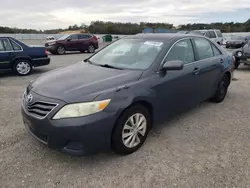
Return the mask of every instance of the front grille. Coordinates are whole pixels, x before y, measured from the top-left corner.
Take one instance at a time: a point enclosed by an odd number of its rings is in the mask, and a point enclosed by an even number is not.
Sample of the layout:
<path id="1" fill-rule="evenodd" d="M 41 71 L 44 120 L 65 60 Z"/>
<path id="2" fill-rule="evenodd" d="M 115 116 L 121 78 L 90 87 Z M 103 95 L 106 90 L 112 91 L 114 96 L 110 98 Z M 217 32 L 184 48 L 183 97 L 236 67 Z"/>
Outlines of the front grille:
<path id="1" fill-rule="evenodd" d="M 47 116 L 57 105 L 57 104 L 45 102 L 38 101 L 36 102 L 35 102 L 31 104 L 29 104 L 25 102 L 25 107 L 26 109 L 30 114 L 35 116 L 39 118 L 43 118 Z"/>

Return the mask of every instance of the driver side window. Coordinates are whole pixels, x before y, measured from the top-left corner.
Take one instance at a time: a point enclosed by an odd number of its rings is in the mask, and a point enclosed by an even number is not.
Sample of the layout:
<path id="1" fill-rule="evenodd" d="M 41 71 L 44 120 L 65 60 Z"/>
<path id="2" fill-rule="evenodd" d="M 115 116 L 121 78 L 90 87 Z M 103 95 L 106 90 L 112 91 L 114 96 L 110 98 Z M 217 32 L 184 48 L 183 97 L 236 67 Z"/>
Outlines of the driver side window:
<path id="1" fill-rule="evenodd" d="M 194 53 L 192 44 L 190 39 L 183 39 L 174 45 L 170 51 L 166 59 L 167 61 L 176 60 L 180 60 L 185 64 L 187 64 L 195 61 L 194 57 Z"/>

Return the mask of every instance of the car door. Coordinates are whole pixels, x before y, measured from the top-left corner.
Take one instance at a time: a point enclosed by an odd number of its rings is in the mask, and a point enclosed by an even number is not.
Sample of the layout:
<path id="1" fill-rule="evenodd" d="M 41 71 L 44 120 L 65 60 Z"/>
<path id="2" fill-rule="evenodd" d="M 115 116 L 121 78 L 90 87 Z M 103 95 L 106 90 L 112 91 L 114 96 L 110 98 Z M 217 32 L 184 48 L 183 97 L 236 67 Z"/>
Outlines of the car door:
<path id="1" fill-rule="evenodd" d="M 8 38 L 1 38 L 0 41 L 0 69 L 7 69 L 11 68 L 11 62 L 13 58 L 14 54 L 13 55 L 13 50 L 10 42 Z"/>
<path id="2" fill-rule="evenodd" d="M 221 51 L 212 43 L 208 40 L 204 38 L 199 37 L 195 37 L 192 39 L 195 49 L 197 61 L 199 65 L 199 69 L 197 75 L 199 83 L 198 85 L 200 94 L 199 96 L 199 100 L 202 101 L 207 99 L 213 95 L 216 89 L 218 82 L 219 77 L 220 77 L 223 64 L 223 57 Z"/>
<path id="3" fill-rule="evenodd" d="M 168 115 L 172 115 L 194 106 L 197 104 L 197 96 L 195 96 L 200 94 L 197 89 L 197 85 L 198 81 L 196 75 L 197 65 L 194 58 L 194 53 L 192 44 L 189 38 L 182 39 L 173 45 L 166 57 L 165 61 L 178 60 L 183 61 L 184 65 L 183 69 L 179 70 L 167 71 L 166 74 L 159 74 L 158 83 L 155 87 L 158 105 L 157 106 L 157 110 L 161 115 L 157 116 L 162 120 Z"/>
<path id="4" fill-rule="evenodd" d="M 250 61 L 250 40 L 249 38 L 246 43 L 243 47 L 243 51 L 245 56 L 249 59 L 248 61 Z"/>
<path id="5" fill-rule="evenodd" d="M 65 45 L 67 50 L 72 51 L 76 51 L 78 50 L 79 42 L 78 36 L 77 34 L 73 34 L 71 35 L 66 39 L 67 41 Z"/>
<path id="6" fill-rule="evenodd" d="M 90 40 L 88 40 L 92 37 L 90 35 L 86 34 L 80 34 L 79 37 L 79 46 L 78 47 L 80 51 L 87 50 L 88 48 L 88 47 Z"/>

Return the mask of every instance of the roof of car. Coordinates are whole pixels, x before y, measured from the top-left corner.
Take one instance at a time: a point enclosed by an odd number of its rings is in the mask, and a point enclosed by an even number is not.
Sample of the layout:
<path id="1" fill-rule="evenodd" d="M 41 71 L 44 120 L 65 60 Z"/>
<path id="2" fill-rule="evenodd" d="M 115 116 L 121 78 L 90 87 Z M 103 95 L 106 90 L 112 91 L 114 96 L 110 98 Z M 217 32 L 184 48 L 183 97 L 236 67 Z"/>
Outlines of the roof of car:
<path id="1" fill-rule="evenodd" d="M 191 35 L 179 33 L 141 33 L 143 34 L 139 34 L 128 36 L 125 38 L 136 39 L 140 39 L 157 40 L 162 40 L 164 41 L 169 40 L 175 38 L 183 38 L 189 36 L 193 36 Z"/>

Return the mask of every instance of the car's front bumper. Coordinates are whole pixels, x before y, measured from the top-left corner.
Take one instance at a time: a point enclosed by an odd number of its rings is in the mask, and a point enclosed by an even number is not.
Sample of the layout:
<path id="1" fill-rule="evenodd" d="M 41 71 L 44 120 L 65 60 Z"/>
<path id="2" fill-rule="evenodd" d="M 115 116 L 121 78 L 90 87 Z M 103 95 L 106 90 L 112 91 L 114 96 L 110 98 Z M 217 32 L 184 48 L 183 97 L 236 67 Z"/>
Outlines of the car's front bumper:
<path id="1" fill-rule="evenodd" d="M 46 57 L 42 58 L 34 58 L 32 61 L 34 67 L 43 66 L 50 64 L 50 58 L 49 57 Z"/>
<path id="2" fill-rule="evenodd" d="M 23 121 L 30 134 L 40 142 L 46 145 L 50 148 L 52 148 L 71 155 L 87 155 L 99 152 L 106 151 L 110 150 L 111 138 L 112 131 L 116 120 L 117 116 L 115 112 L 111 113 L 103 112 L 98 113 L 84 117 L 56 120 L 52 120 L 49 116 L 43 119 L 39 119 L 31 115 L 26 111 L 25 107 L 22 106 L 22 113 Z"/>
<path id="3" fill-rule="evenodd" d="M 57 48 L 56 45 L 51 45 L 49 46 L 44 47 L 47 49 L 45 50 L 48 50 L 50 52 L 55 52 Z"/>

